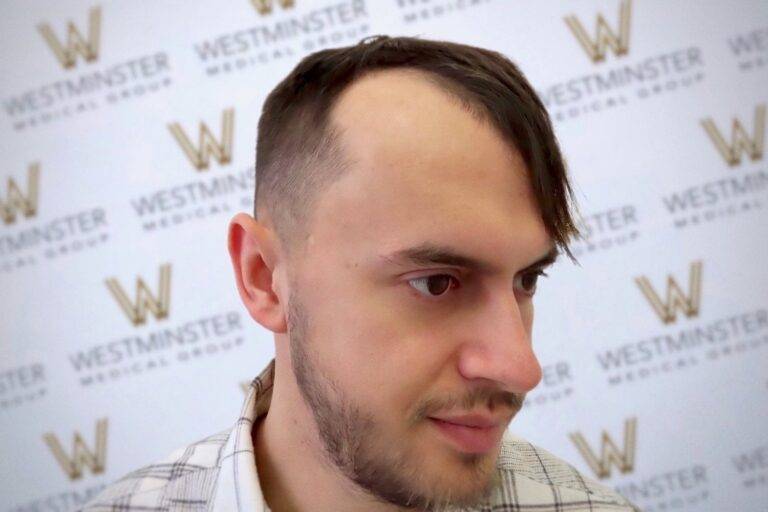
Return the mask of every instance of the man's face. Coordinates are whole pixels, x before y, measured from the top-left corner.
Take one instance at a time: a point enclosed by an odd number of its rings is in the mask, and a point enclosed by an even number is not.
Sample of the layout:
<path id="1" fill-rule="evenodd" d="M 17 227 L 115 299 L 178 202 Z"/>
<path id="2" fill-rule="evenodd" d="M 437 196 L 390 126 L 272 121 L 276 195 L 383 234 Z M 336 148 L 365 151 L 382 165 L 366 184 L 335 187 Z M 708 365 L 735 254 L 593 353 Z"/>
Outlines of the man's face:
<path id="1" fill-rule="evenodd" d="M 343 473 L 380 500 L 414 508 L 437 509 L 445 505 L 468 505 L 480 501 L 495 483 L 500 437 L 526 395 L 541 380 L 541 369 L 531 345 L 532 297 L 538 268 L 530 268 L 554 248 L 539 214 L 523 161 L 491 126 L 464 110 L 453 98 L 413 70 L 390 70 L 365 76 L 342 93 L 331 118 L 342 131 L 341 141 L 346 158 L 351 162 L 349 171 L 320 194 L 303 254 L 292 263 L 288 318 L 292 366 L 304 398 L 311 407 L 327 454 Z"/>

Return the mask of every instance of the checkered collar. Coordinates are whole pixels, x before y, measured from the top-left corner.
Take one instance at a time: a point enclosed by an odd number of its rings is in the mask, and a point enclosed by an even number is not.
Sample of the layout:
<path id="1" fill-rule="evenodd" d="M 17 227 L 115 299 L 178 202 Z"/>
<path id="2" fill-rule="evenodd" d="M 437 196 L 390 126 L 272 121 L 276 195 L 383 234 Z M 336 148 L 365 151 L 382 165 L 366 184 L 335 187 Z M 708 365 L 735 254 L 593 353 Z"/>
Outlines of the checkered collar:
<path id="1" fill-rule="evenodd" d="M 216 483 L 215 494 L 209 510 L 213 512 L 268 512 L 259 483 L 251 434 L 252 427 L 255 421 L 266 413 L 270 405 L 274 378 L 274 358 L 267 366 L 251 383 L 239 417 L 229 436 L 220 456 L 220 467 Z"/>

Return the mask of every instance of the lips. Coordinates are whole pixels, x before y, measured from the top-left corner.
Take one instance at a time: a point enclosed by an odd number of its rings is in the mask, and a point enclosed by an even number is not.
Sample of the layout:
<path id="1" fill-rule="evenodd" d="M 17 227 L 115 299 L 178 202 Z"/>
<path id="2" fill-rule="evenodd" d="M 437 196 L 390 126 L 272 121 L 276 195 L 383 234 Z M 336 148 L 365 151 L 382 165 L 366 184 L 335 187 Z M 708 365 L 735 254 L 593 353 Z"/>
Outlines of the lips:
<path id="1" fill-rule="evenodd" d="M 487 453 L 498 445 L 506 426 L 506 422 L 490 417 L 478 415 L 463 415 L 447 417 L 432 417 L 428 418 L 444 439 L 461 452 L 473 454 Z"/>
<path id="2" fill-rule="evenodd" d="M 435 419 L 449 423 L 462 426 L 481 428 L 488 428 L 495 427 L 503 423 L 501 420 L 477 414 L 466 414 L 468 415 L 431 417 L 431 419 Z"/>

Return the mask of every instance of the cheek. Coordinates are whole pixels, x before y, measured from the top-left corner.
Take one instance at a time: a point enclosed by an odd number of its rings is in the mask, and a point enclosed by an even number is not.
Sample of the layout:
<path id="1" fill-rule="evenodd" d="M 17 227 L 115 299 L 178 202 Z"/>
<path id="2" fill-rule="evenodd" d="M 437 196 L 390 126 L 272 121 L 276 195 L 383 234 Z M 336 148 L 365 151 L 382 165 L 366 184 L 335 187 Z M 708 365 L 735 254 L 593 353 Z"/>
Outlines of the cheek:
<path id="1" fill-rule="evenodd" d="M 440 377 L 445 376 L 452 349 L 452 330 L 442 315 L 437 322 L 391 289 L 386 293 L 360 284 L 363 280 L 318 282 L 326 280 L 316 277 L 313 289 L 306 293 L 307 302 L 311 301 L 312 327 L 308 342 L 325 370 L 342 389 L 346 396 L 388 429 L 400 428 L 423 399 L 436 390 Z"/>
<path id="2" fill-rule="evenodd" d="M 361 333 L 353 333 L 354 339 L 359 340 L 358 347 L 350 338 L 345 345 L 352 348 L 343 356 L 346 360 L 343 366 L 347 374 L 347 385 L 355 391 L 357 399 L 365 402 L 368 409 L 376 412 L 379 419 L 383 421 L 401 422 L 410 416 L 419 403 L 434 389 L 434 385 L 445 368 L 445 358 L 434 347 L 439 346 L 439 341 L 433 337 L 420 337 L 402 332 L 400 329 L 380 326 L 363 337 L 354 336 Z"/>

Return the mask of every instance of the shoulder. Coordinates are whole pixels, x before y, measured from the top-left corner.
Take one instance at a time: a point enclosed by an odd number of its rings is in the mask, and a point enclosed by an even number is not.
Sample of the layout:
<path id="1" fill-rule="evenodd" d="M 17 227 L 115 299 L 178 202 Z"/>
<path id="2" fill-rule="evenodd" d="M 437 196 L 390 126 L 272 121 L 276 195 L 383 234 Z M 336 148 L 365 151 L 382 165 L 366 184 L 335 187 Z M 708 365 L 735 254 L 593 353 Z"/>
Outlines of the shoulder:
<path id="1" fill-rule="evenodd" d="M 602 511 L 638 512 L 638 508 L 614 490 L 581 473 L 566 461 L 514 434 L 507 432 L 504 437 L 497 466 L 501 477 L 501 489 L 495 498 L 503 504 L 513 504 L 519 506 L 551 506 L 555 510 L 564 510 L 563 505 L 567 505 L 567 510 Z"/>
<path id="2" fill-rule="evenodd" d="M 83 507 L 81 512 L 95 512 L 119 510 L 123 512 L 154 510 L 161 506 L 165 510 L 173 510 L 175 505 L 183 508 L 191 503 L 202 504 L 208 502 L 213 493 L 222 451 L 231 432 L 227 429 L 175 450 L 165 458 L 157 462 L 132 471 L 109 485 Z"/>

